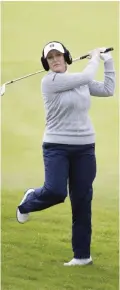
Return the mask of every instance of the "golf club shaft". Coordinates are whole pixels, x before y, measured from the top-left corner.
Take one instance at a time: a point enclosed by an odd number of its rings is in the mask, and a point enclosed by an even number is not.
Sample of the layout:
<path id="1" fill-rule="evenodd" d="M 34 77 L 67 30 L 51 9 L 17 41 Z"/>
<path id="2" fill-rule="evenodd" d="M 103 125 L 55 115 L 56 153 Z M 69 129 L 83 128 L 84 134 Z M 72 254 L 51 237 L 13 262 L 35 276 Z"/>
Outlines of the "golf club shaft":
<path id="1" fill-rule="evenodd" d="M 41 70 L 27 75 L 25 75 L 25 76 L 14 79 L 5 83 L 5 85 L 8 85 L 18 81 L 29 77 L 37 74 L 45 72 L 45 70 Z M 90 54 L 86 54 L 86 55 L 79 57 L 75 59 L 74 58 L 72 62 L 76 62 L 76 61 L 84 59 L 88 57 L 89 55 Z M 109 48 L 107 48 L 104 52 L 104 53 L 115 50 L 111 47 Z"/>
<path id="2" fill-rule="evenodd" d="M 41 70 L 36 72 L 23 76 L 24 77 L 20 77 L 16 79 L 6 82 L 5 85 L 9 85 L 10 84 L 18 81 L 31 76 L 44 72 L 46 71 L 43 70 Z"/>

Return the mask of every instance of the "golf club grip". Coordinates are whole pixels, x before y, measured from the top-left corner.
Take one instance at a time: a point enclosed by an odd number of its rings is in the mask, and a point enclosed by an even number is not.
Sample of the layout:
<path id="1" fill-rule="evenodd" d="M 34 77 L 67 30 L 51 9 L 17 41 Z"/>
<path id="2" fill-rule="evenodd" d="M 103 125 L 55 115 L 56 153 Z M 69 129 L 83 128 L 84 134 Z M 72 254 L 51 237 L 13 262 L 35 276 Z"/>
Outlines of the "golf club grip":
<path id="1" fill-rule="evenodd" d="M 108 48 L 103 52 L 106 53 L 110 51 L 113 51 L 115 49 L 112 47 Z M 82 57 L 81 55 L 80 60 L 83 59 L 87 58 L 89 55 L 89 54 L 83 56 Z M 102 51 L 101 53 L 103 53 Z"/>

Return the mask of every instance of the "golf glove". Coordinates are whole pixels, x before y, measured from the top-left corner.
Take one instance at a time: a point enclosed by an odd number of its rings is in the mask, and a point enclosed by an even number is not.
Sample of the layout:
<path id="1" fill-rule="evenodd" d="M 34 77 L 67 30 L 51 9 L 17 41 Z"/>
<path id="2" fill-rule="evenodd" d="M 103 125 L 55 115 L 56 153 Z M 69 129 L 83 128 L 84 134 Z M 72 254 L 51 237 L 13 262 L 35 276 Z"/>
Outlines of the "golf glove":
<path id="1" fill-rule="evenodd" d="M 105 62 L 113 58 L 112 57 L 112 56 L 110 52 L 105 53 L 104 52 L 106 49 L 107 48 L 104 47 L 100 48 L 100 52 L 103 52 L 103 53 L 100 53 L 100 58 Z"/>
<path id="2" fill-rule="evenodd" d="M 5 84 L 3 84 L 0 88 L 0 96 L 4 95 L 5 91 Z"/>
<path id="3" fill-rule="evenodd" d="M 91 59 L 93 57 L 97 56 L 100 57 L 100 50 L 101 49 L 97 48 L 93 50 L 88 52 L 89 56 L 86 58 Z"/>

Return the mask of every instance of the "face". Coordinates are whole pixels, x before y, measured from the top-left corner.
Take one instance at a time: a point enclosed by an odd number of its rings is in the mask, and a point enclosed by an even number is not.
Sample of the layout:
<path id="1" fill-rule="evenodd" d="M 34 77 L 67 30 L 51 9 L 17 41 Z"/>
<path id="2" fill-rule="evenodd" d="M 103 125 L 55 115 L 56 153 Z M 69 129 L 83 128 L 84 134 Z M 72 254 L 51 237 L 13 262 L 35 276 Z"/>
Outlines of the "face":
<path id="1" fill-rule="evenodd" d="M 47 60 L 50 70 L 54 71 L 52 72 L 57 72 L 62 73 L 66 71 L 67 67 L 67 65 L 65 61 L 63 53 L 60 52 L 56 50 L 52 50 L 48 53 L 47 58 Z"/>

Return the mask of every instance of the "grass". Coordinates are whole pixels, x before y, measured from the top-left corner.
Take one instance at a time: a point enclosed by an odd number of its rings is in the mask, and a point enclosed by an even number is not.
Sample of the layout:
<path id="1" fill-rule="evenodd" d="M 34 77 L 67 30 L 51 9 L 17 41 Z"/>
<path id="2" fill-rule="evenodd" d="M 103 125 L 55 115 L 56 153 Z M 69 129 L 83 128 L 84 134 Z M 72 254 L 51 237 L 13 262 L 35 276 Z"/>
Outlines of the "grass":
<path id="1" fill-rule="evenodd" d="M 15 216 L 15 211 L 25 189 L 33 186 L 38 187 L 44 183 L 44 172 L 41 145 L 45 122 L 44 108 L 40 88 L 41 74 L 16 83 L 7 87 L 6 92 L 1 101 L 2 109 L 2 124 L 1 129 L 2 143 L 2 160 L 1 164 L 2 170 L 1 176 L 2 186 L 2 203 L 1 207 L 2 217 L 2 290 L 108 290 L 118 290 L 119 270 L 118 263 L 119 248 L 118 243 L 118 82 L 116 84 L 116 89 L 114 97 L 105 99 L 93 98 L 90 114 L 96 130 L 97 177 L 94 184 L 93 215 L 93 230 L 91 251 L 94 262 L 93 266 L 86 267 L 64 268 L 62 263 L 72 258 L 71 239 L 71 211 L 69 197 L 63 205 L 58 205 L 43 212 L 31 214 L 31 221 L 23 225 L 17 224 Z M 69 48 L 74 58 L 85 53 L 92 48 L 104 46 L 114 46 L 113 56 L 115 63 L 116 77 L 118 81 L 118 2 L 114 2 L 2 2 L 1 6 L 2 16 L 2 82 L 36 71 L 40 69 L 39 61 L 43 45 L 51 39 L 61 40 Z M 81 71 L 86 64 L 86 59 L 69 67 L 69 71 Z M 97 77 L 99 79 L 103 79 L 103 64 L 101 64 Z"/>

